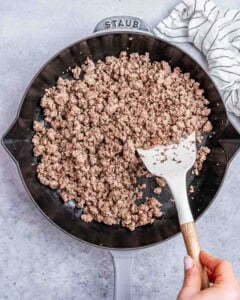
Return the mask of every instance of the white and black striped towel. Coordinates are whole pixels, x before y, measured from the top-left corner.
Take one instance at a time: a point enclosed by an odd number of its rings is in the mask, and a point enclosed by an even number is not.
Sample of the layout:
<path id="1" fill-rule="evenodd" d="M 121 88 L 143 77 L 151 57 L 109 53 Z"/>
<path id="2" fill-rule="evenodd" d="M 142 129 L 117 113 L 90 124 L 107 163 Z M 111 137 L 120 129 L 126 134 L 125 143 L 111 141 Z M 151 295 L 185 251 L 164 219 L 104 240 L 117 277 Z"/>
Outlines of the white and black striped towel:
<path id="1" fill-rule="evenodd" d="M 191 42 L 205 55 L 208 63 L 210 74 L 217 85 L 221 93 L 228 111 L 232 112 L 240 117 L 240 11 L 233 9 L 222 10 L 218 8 L 214 2 L 210 0 L 183 0 L 173 10 L 169 16 L 158 24 L 154 29 L 154 33 L 164 39 L 176 43 Z"/>

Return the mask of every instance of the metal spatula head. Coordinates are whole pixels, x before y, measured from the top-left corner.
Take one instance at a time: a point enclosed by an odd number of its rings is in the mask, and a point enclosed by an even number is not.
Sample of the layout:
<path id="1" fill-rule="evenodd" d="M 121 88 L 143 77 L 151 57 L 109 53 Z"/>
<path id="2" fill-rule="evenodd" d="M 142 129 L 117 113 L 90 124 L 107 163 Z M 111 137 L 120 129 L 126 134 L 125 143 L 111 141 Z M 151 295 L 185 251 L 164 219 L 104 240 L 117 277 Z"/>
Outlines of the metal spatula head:
<path id="1" fill-rule="evenodd" d="M 173 175 L 178 174 L 185 175 L 188 170 L 192 167 L 195 161 L 196 157 L 196 152 L 195 133 L 193 133 L 187 137 L 189 138 L 184 139 L 183 138 L 179 144 L 172 144 L 167 146 L 163 145 L 155 146 L 151 149 L 145 150 L 141 148 L 138 148 L 137 151 L 144 163 L 149 172 L 158 177 L 164 177 L 168 181 Z"/>

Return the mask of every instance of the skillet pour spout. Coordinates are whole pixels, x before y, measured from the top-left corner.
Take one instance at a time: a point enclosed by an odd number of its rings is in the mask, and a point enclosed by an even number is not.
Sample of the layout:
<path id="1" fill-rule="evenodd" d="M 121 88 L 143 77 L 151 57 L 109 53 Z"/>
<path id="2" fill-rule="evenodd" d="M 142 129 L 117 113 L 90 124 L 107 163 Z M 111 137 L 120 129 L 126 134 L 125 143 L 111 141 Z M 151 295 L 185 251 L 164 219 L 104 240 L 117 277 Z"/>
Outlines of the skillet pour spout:
<path id="1" fill-rule="evenodd" d="M 239 149 L 240 147 L 240 135 L 230 122 L 229 121 L 225 129 L 219 138 L 219 142 L 223 148 L 226 156 L 227 162 L 230 162 Z"/>
<path id="2" fill-rule="evenodd" d="M 3 146 L 14 160 L 15 162 L 19 162 L 26 157 L 26 151 L 32 154 L 32 150 L 31 139 L 34 133 L 31 126 L 32 122 L 29 122 L 29 124 L 26 124 L 27 122 L 18 117 L 13 123 L 2 138 L 1 142 Z"/>

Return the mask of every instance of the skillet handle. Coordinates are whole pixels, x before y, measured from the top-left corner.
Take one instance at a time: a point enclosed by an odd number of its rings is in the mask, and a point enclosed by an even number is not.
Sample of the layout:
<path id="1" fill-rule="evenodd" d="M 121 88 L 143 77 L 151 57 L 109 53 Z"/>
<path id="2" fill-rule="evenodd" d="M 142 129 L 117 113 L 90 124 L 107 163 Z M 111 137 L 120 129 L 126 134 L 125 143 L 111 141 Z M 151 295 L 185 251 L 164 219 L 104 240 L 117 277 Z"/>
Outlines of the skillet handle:
<path id="1" fill-rule="evenodd" d="M 114 30 L 118 30 L 145 31 L 150 32 L 152 31 L 149 25 L 141 19 L 136 17 L 130 16 L 114 16 L 103 19 L 99 22 L 95 27 L 93 32 L 104 31 Z"/>
<path id="2" fill-rule="evenodd" d="M 183 236 L 188 255 L 192 257 L 195 262 L 199 267 L 201 271 L 202 279 L 202 289 L 205 289 L 209 287 L 209 281 L 208 276 L 206 270 L 202 265 L 199 258 L 200 252 L 200 246 L 198 237 L 196 229 L 194 222 L 191 222 L 183 224 L 180 225 L 182 234 Z"/>
<path id="3" fill-rule="evenodd" d="M 134 257 L 135 251 L 121 251 L 111 250 L 110 252 L 113 260 L 114 266 L 114 300 L 130 300 L 132 299 L 131 292 L 131 270 L 132 262 Z"/>

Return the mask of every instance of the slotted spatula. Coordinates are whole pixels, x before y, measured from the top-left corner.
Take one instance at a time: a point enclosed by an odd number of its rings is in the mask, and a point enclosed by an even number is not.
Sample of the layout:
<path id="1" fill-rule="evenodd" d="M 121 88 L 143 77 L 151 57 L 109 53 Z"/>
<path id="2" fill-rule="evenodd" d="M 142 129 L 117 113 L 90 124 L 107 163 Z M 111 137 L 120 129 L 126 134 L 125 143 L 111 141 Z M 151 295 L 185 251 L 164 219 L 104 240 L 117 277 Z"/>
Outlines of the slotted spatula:
<path id="1" fill-rule="evenodd" d="M 196 150 L 195 133 L 192 133 L 188 138 L 184 139 L 183 138 L 179 144 L 173 144 L 166 146 L 162 145 L 156 146 L 150 149 L 146 150 L 139 148 L 137 151 L 149 172 L 158 177 L 163 177 L 166 181 L 170 188 L 175 201 L 178 214 L 179 221 L 187 252 L 194 260 L 200 268 L 202 273 L 202 289 L 209 287 L 209 280 L 206 271 L 202 266 L 199 258 L 200 250 L 200 246 L 198 237 L 188 200 L 186 185 L 186 173 L 193 165 L 196 159 Z"/>

